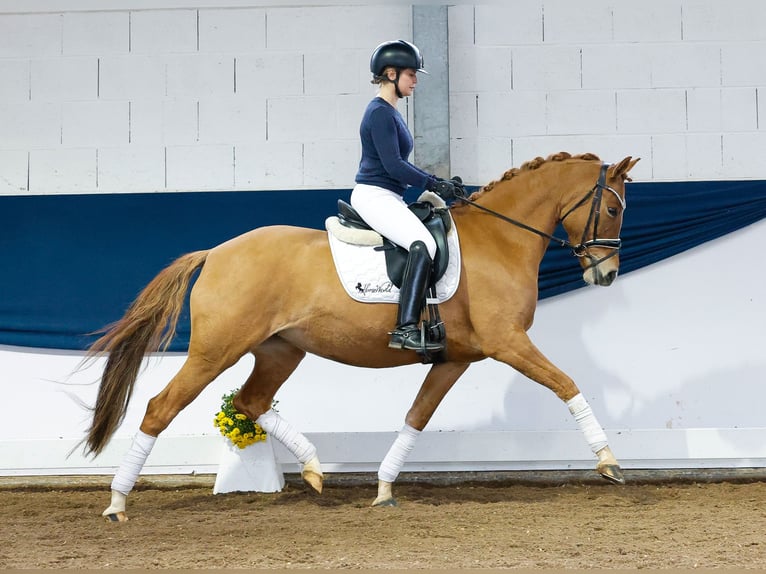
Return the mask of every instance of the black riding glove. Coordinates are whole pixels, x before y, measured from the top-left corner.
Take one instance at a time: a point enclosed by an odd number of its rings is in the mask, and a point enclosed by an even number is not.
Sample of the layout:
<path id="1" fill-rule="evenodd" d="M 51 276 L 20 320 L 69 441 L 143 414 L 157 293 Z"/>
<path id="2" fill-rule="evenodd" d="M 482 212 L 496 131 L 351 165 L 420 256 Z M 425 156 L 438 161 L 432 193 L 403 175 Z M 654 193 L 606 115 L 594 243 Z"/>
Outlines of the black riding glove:
<path id="1" fill-rule="evenodd" d="M 443 200 L 448 201 L 454 200 L 456 196 L 456 187 L 454 182 L 450 180 L 444 180 L 433 177 L 428 179 L 426 189 L 435 193 L 440 196 Z"/>
<path id="2" fill-rule="evenodd" d="M 453 183 L 455 189 L 454 193 L 456 197 L 466 197 L 466 191 L 461 178 L 458 176 L 453 176 L 450 181 Z"/>

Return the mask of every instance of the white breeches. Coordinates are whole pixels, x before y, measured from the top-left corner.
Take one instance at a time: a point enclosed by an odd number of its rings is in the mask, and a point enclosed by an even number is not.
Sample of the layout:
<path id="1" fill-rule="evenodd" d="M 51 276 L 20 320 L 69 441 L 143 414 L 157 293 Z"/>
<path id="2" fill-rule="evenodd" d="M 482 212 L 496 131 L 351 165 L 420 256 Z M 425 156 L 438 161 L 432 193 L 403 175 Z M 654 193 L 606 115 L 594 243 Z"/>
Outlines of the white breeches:
<path id="1" fill-rule="evenodd" d="M 408 250 L 411 244 L 416 241 L 421 241 L 425 244 L 432 261 L 436 254 L 436 243 L 430 233 L 418 218 L 409 210 L 403 197 L 394 192 L 380 187 L 363 184 L 357 184 L 353 189 L 350 199 L 351 205 L 370 226 L 392 242 Z"/>

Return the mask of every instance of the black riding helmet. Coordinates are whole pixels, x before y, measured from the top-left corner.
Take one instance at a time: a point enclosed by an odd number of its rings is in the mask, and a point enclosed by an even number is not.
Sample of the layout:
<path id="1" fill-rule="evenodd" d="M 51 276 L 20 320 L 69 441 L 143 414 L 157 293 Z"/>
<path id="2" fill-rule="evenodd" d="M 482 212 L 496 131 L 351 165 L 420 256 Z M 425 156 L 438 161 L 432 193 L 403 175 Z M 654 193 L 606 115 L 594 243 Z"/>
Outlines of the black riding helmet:
<path id="1" fill-rule="evenodd" d="M 423 58 L 418 48 L 413 44 L 403 40 L 396 40 L 382 43 L 373 52 L 370 63 L 370 70 L 374 76 L 379 77 L 385 68 L 390 66 L 396 68 L 397 72 L 403 69 L 410 68 L 414 69 L 419 72 L 427 73 L 423 66 Z"/>

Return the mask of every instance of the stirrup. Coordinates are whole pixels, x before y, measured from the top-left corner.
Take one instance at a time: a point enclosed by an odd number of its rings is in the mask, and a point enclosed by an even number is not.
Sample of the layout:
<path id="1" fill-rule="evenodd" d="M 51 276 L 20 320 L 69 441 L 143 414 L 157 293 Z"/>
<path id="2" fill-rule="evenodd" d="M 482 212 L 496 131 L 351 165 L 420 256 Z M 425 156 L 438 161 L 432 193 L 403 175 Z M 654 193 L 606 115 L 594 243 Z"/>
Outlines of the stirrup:
<path id="1" fill-rule="evenodd" d="M 444 345 L 439 342 L 429 340 L 417 325 L 407 325 L 398 328 L 389 333 L 390 337 L 389 348 L 412 350 L 419 352 L 438 352 L 444 350 Z"/>

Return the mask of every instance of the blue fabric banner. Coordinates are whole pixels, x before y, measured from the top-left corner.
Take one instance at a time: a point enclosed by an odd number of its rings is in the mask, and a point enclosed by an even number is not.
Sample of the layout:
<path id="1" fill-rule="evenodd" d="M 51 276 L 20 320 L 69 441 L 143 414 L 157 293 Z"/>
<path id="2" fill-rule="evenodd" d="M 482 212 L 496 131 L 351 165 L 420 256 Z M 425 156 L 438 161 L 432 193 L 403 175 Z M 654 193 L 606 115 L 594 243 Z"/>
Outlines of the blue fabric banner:
<path id="1" fill-rule="evenodd" d="M 136 295 L 158 272 L 178 256 L 194 250 L 207 249 L 251 229 L 272 224 L 289 224 L 323 229 L 325 217 L 335 214 L 337 198 L 348 200 L 350 190 L 305 190 L 297 191 L 214 192 L 40 196 L 0 196 L 0 251 L 3 257 L 0 285 L 0 344 L 78 350 L 86 348 L 96 337 L 92 334 L 120 317 Z M 621 275 L 754 223 L 766 216 L 766 181 L 722 181 L 718 182 L 628 183 L 628 206 L 622 231 Z M 579 265 L 569 251 L 552 244 L 543 260 L 539 282 L 541 299 L 584 286 Z M 188 343 L 188 314 L 185 310 L 171 351 L 184 351 Z"/>

